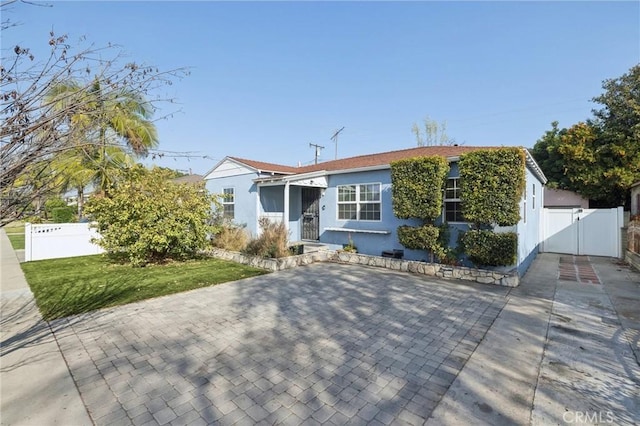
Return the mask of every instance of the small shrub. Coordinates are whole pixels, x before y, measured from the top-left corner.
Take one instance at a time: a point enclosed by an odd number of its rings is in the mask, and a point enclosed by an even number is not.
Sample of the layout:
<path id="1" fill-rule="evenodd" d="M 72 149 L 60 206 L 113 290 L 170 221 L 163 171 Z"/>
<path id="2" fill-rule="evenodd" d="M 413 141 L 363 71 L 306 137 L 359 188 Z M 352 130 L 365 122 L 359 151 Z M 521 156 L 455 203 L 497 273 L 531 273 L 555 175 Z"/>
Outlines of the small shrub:
<path id="1" fill-rule="evenodd" d="M 63 199 L 59 198 L 51 198 L 46 201 L 44 206 L 45 212 L 47 218 L 52 218 L 53 216 L 53 210 L 56 208 L 63 208 L 68 207 L 66 202 Z"/>
<path id="2" fill-rule="evenodd" d="M 489 230 L 471 230 L 466 232 L 461 236 L 460 240 L 463 250 L 474 264 L 481 266 L 507 266 L 515 264 L 517 259 L 517 234 L 512 232 L 504 233 L 495 233 Z"/>
<path id="3" fill-rule="evenodd" d="M 298 244 L 289 247 L 289 251 L 292 256 L 295 256 L 304 254 L 304 245 L 302 244 Z"/>
<path id="4" fill-rule="evenodd" d="M 242 227 L 231 225 L 224 225 L 218 233 L 213 236 L 212 242 L 212 246 L 227 250 L 239 252 L 245 249 L 249 241 L 249 236 L 246 230 Z"/>
<path id="5" fill-rule="evenodd" d="M 427 250 L 432 251 L 438 247 L 439 247 L 438 240 L 440 230 L 438 227 L 431 225 L 425 225 L 417 227 L 413 227 L 404 225 L 397 228 L 397 232 L 400 243 L 407 248 L 417 250 Z"/>
<path id="6" fill-rule="evenodd" d="M 268 258 L 278 258 L 290 256 L 290 252 L 288 248 L 288 232 L 283 222 L 272 222 L 265 218 L 260 218 L 259 223 L 261 230 L 261 234 L 256 238 L 251 239 L 244 250 L 246 254 Z"/>
<path id="7" fill-rule="evenodd" d="M 74 216 L 74 209 L 66 206 L 64 207 L 56 207 L 51 210 L 51 218 L 54 223 L 68 223 L 73 222 Z"/>

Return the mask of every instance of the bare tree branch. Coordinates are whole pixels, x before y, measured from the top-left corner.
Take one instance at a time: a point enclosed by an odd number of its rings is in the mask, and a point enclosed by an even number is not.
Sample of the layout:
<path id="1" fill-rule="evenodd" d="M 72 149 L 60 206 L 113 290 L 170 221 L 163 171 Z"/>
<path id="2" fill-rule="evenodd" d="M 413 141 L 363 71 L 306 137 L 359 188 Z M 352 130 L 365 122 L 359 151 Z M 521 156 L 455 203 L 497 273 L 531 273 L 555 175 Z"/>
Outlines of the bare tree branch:
<path id="1" fill-rule="evenodd" d="M 4 54 L 0 68 L 0 226 L 25 216 L 33 207 L 34 202 L 60 191 L 61 185 L 50 165 L 51 160 L 60 153 L 66 150 L 93 143 L 85 137 L 84 142 L 76 127 L 72 125 L 72 118 L 80 111 L 86 110 L 93 97 L 87 95 L 92 89 L 93 84 L 98 81 L 103 89 L 100 96 L 115 96 L 122 91 L 134 92 L 146 100 L 144 107 L 156 112 L 160 103 L 173 103 L 174 99 L 162 96 L 159 92 L 162 87 L 189 74 L 186 68 L 163 71 L 153 67 L 126 61 L 119 46 L 112 45 L 97 47 L 93 45 L 74 47 L 69 44 L 66 36 L 57 36 L 51 32 L 48 42 L 50 49 L 49 56 L 39 62 L 27 47 L 17 46 Z M 47 95 L 55 86 L 72 81 L 79 84 L 79 89 L 54 100 L 48 100 Z M 1 4 L 3 9 L 16 1 L 6 1 Z M 150 150 L 151 155 L 161 155 Z"/>

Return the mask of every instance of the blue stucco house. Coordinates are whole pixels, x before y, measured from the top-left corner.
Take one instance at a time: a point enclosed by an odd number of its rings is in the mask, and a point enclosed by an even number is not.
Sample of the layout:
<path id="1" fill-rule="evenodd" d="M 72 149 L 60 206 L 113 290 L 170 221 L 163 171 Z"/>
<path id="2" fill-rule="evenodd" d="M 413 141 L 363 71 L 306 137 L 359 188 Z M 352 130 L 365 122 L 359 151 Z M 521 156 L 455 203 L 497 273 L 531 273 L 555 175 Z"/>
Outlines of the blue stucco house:
<path id="1" fill-rule="evenodd" d="M 352 238 L 360 253 L 378 255 L 384 250 L 403 249 L 396 235 L 397 227 L 404 224 L 415 226 L 420 223 L 396 218 L 393 213 L 392 203 L 390 162 L 411 157 L 439 155 L 447 158 L 451 166 L 444 197 L 444 207 L 440 221 L 446 220 L 452 228 L 451 241 L 454 246 L 458 231 L 468 229 L 463 217 L 458 193 L 459 183 L 457 163 L 461 154 L 487 147 L 449 146 L 434 146 L 408 149 L 340 159 L 303 167 L 293 167 L 233 157 L 226 157 L 205 174 L 206 188 L 215 195 L 220 193 L 225 215 L 238 224 L 244 224 L 252 234 L 259 233 L 258 220 L 263 217 L 284 222 L 290 233 L 290 241 L 315 241 L 340 247 Z M 543 203 L 543 189 L 546 179 L 540 168 L 526 149 L 522 148 L 526 156 L 526 189 L 521 202 L 521 220 L 516 226 L 497 230 L 515 231 L 518 235 L 518 262 L 510 268 L 523 274 L 537 254 L 541 236 L 541 223 Z M 423 251 L 404 250 L 404 259 L 421 260 L 428 258 Z"/>

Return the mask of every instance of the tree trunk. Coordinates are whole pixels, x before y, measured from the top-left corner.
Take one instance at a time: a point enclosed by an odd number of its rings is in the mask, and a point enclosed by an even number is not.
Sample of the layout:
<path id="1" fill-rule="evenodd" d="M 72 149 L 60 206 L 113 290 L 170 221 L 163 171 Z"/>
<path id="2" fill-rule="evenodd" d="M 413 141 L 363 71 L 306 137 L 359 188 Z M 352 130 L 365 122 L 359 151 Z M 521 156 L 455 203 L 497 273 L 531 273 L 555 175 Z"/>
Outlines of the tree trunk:
<path id="1" fill-rule="evenodd" d="M 79 222 L 82 217 L 83 213 L 84 195 L 83 188 L 78 186 L 77 191 L 77 205 L 78 220 Z"/>

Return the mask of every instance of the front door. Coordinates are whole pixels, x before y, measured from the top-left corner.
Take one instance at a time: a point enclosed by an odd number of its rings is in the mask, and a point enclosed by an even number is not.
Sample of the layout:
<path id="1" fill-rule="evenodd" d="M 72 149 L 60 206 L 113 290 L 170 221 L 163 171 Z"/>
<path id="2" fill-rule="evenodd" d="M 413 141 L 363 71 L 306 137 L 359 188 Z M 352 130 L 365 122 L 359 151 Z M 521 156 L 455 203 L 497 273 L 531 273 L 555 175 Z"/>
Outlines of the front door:
<path id="1" fill-rule="evenodd" d="M 321 188 L 303 187 L 301 188 L 302 206 L 302 240 L 319 240 L 319 203 Z"/>

